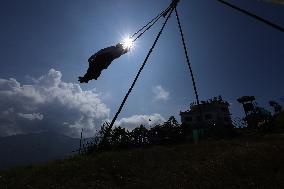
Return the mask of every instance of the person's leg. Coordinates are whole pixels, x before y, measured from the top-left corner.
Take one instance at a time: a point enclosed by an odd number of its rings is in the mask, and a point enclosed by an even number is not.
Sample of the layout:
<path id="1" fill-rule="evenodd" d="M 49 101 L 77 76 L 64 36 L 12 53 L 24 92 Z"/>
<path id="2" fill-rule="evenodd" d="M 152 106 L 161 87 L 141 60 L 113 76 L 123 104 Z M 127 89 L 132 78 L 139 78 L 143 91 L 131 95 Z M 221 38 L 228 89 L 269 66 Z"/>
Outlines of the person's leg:
<path id="1" fill-rule="evenodd" d="M 101 73 L 101 71 L 97 71 L 93 74 L 92 78 L 93 76 L 93 79 L 97 80 Z"/>
<path id="2" fill-rule="evenodd" d="M 96 59 L 96 61 L 93 68 L 93 74 L 92 74 L 95 80 L 97 80 L 97 79 L 101 74 L 101 73 L 105 66 L 105 61 L 106 61 L 104 56 L 98 56 Z"/>
<path id="3" fill-rule="evenodd" d="M 88 80 L 84 77 L 79 76 L 78 79 L 79 82 L 82 83 L 88 83 Z"/>
<path id="4" fill-rule="evenodd" d="M 82 83 L 88 83 L 88 81 L 92 79 L 90 74 L 89 73 L 88 71 L 83 77 L 79 77 L 79 82 Z"/>
<path id="5" fill-rule="evenodd" d="M 89 67 L 86 74 L 85 73 L 84 77 L 79 77 L 79 81 L 82 83 L 85 82 L 83 83 L 88 83 L 88 81 L 93 79 L 97 80 L 100 75 L 101 75 L 101 72 L 104 68 L 105 70 L 105 64 L 106 64 L 103 58 L 102 57 L 98 57 L 91 62 L 89 62 Z"/>
<path id="6" fill-rule="evenodd" d="M 81 83 L 88 83 L 88 81 L 93 79 L 92 73 L 93 71 L 92 70 L 94 69 L 92 64 L 90 62 L 89 67 L 86 74 L 82 77 L 81 78 L 80 76 L 78 81 Z"/>

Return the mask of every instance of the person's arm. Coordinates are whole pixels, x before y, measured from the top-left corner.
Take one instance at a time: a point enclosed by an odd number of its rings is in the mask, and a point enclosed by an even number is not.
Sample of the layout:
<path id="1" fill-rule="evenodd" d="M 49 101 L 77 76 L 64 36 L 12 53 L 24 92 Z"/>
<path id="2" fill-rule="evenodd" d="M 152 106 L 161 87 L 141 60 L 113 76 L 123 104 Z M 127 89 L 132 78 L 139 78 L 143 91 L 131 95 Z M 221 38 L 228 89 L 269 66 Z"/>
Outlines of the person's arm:
<path id="1" fill-rule="evenodd" d="M 125 54 L 129 52 L 130 50 L 130 48 L 125 48 L 127 49 L 123 49 L 123 53 L 121 54 Z"/>
<path id="2" fill-rule="evenodd" d="M 126 49 L 117 49 L 119 48 L 115 49 L 112 53 L 113 58 L 116 59 L 125 54 L 130 50 Z"/>

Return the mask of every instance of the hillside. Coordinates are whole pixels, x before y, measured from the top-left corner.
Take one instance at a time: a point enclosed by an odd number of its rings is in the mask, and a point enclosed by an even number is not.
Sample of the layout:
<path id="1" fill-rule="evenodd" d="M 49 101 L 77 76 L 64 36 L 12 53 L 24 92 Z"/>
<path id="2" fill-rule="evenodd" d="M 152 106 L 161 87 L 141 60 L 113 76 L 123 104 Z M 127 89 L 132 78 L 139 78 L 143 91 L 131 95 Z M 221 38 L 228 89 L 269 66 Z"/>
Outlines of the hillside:
<path id="1" fill-rule="evenodd" d="M 0 158 L 0 170 L 18 166 L 43 163 L 49 161 L 65 157 L 72 154 L 72 151 L 77 149 L 79 145 L 79 139 L 72 138 L 52 132 L 44 132 L 42 133 L 34 134 L 18 135 L 0 138 L 0 151 L 1 149 Z"/>
<path id="2" fill-rule="evenodd" d="M 284 135 L 269 135 L 265 136 L 242 137 L 230 140 L 208 140 L 200 142 L 197 144 L 188 144 L 164 146 L 155 146 L 150 148 L 115 151 L 104 152 L 87 156 L 77 156 L 67 160 L 59 161 L 43 166 L 19 168 L 0 173 L 0 188 L 10 188 L 14 189 L 21 188 L 46 189 L 59 188 L 61 189 L 86 188 L 189 188 L 193 189 L 208 188 L 266 188 L 284 188 Z"/>

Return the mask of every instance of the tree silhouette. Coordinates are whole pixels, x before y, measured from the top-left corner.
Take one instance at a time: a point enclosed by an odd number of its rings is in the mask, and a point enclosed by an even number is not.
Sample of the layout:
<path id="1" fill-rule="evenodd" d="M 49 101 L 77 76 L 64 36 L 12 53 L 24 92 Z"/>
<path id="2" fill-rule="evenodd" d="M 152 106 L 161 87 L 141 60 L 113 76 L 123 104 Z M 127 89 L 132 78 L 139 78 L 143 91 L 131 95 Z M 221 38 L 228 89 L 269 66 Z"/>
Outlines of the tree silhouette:
<path id="1" fill-rule="evenodd" d="M 128 147 L 130 145 L 131 139 L 130 141 L 130 136 L 129 131 L 124 128 L 123 128 L 120 126 L 116 127 L 111 131 L 111 142 L 112 146 L 116 148 L 119 147 L 117 148 Z"/>
<path id="2" fill-rule="evenodd" d="M 99 143 L 97 146 L 97 148 L 102 150 L 103 149 L 107 149 L 111 147 L 111 138 L 110 134 L 111 132 L 110 128 L 110 124 L 109 122 L 105 122 L 101 127 L 101 128 L 98 133 L 98 134 L 97 138 L 98 137 L 100 142 Z"/>
<path id="3" fill-rule="evenodd" d="M 282 106 L 278 103 L 274 101 L 269 101 L 269 105 L 274 108 L 275 115 L 276 114 L 277 114 L 281 112 L 282 112 Z"/>
<path id="4" fill-rule="evenodd" d="M 149 144 L 148 131 L 148 130 L 145 126 L 141 125 L 139 125 L 141 126 L 136 128 L 131 132 L 132 144 L 135 146 L 143 146 Z"/>
<path id="5" fill-rule="evenodd" d="M 157 125 L 149 130 L 149 137 L 150 143 L 157 144 L 164 144 L 175 143 L 181 141 L 182 138 L 183 140 L 183 131 L 181 127 L 173 116 L 171 116 L 168 121 L 167 121 L 161 125 Z"/>

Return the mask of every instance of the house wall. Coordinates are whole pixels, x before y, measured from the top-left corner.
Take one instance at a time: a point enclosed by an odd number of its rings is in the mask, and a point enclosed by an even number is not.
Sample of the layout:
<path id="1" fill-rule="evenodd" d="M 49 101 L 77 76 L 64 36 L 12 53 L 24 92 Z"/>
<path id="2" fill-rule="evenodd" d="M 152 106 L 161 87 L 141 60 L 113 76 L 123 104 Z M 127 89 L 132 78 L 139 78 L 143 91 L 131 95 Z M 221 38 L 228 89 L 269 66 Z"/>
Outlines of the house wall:
<path id="1" fill-rule="evenodd" d="M 206 104 L 201 104 L 200 107 L 201 107 L 203 116 L 202 115 L 202 120 L 208 123 L 209 124 L 213 124 L 219 122 L 220 124 L 220 122 L 224 124 L 232 124 L 231 115 L 229 109 L 229 105 L 226 103 L 208 103 Z M 197 105 L 196 105 L 192 107 L 190 111 L 182 112 L 180 113 L 181 117 L 181 122 L 187 125 L 194 124 L 200 122 L 200 113 Z"/>

